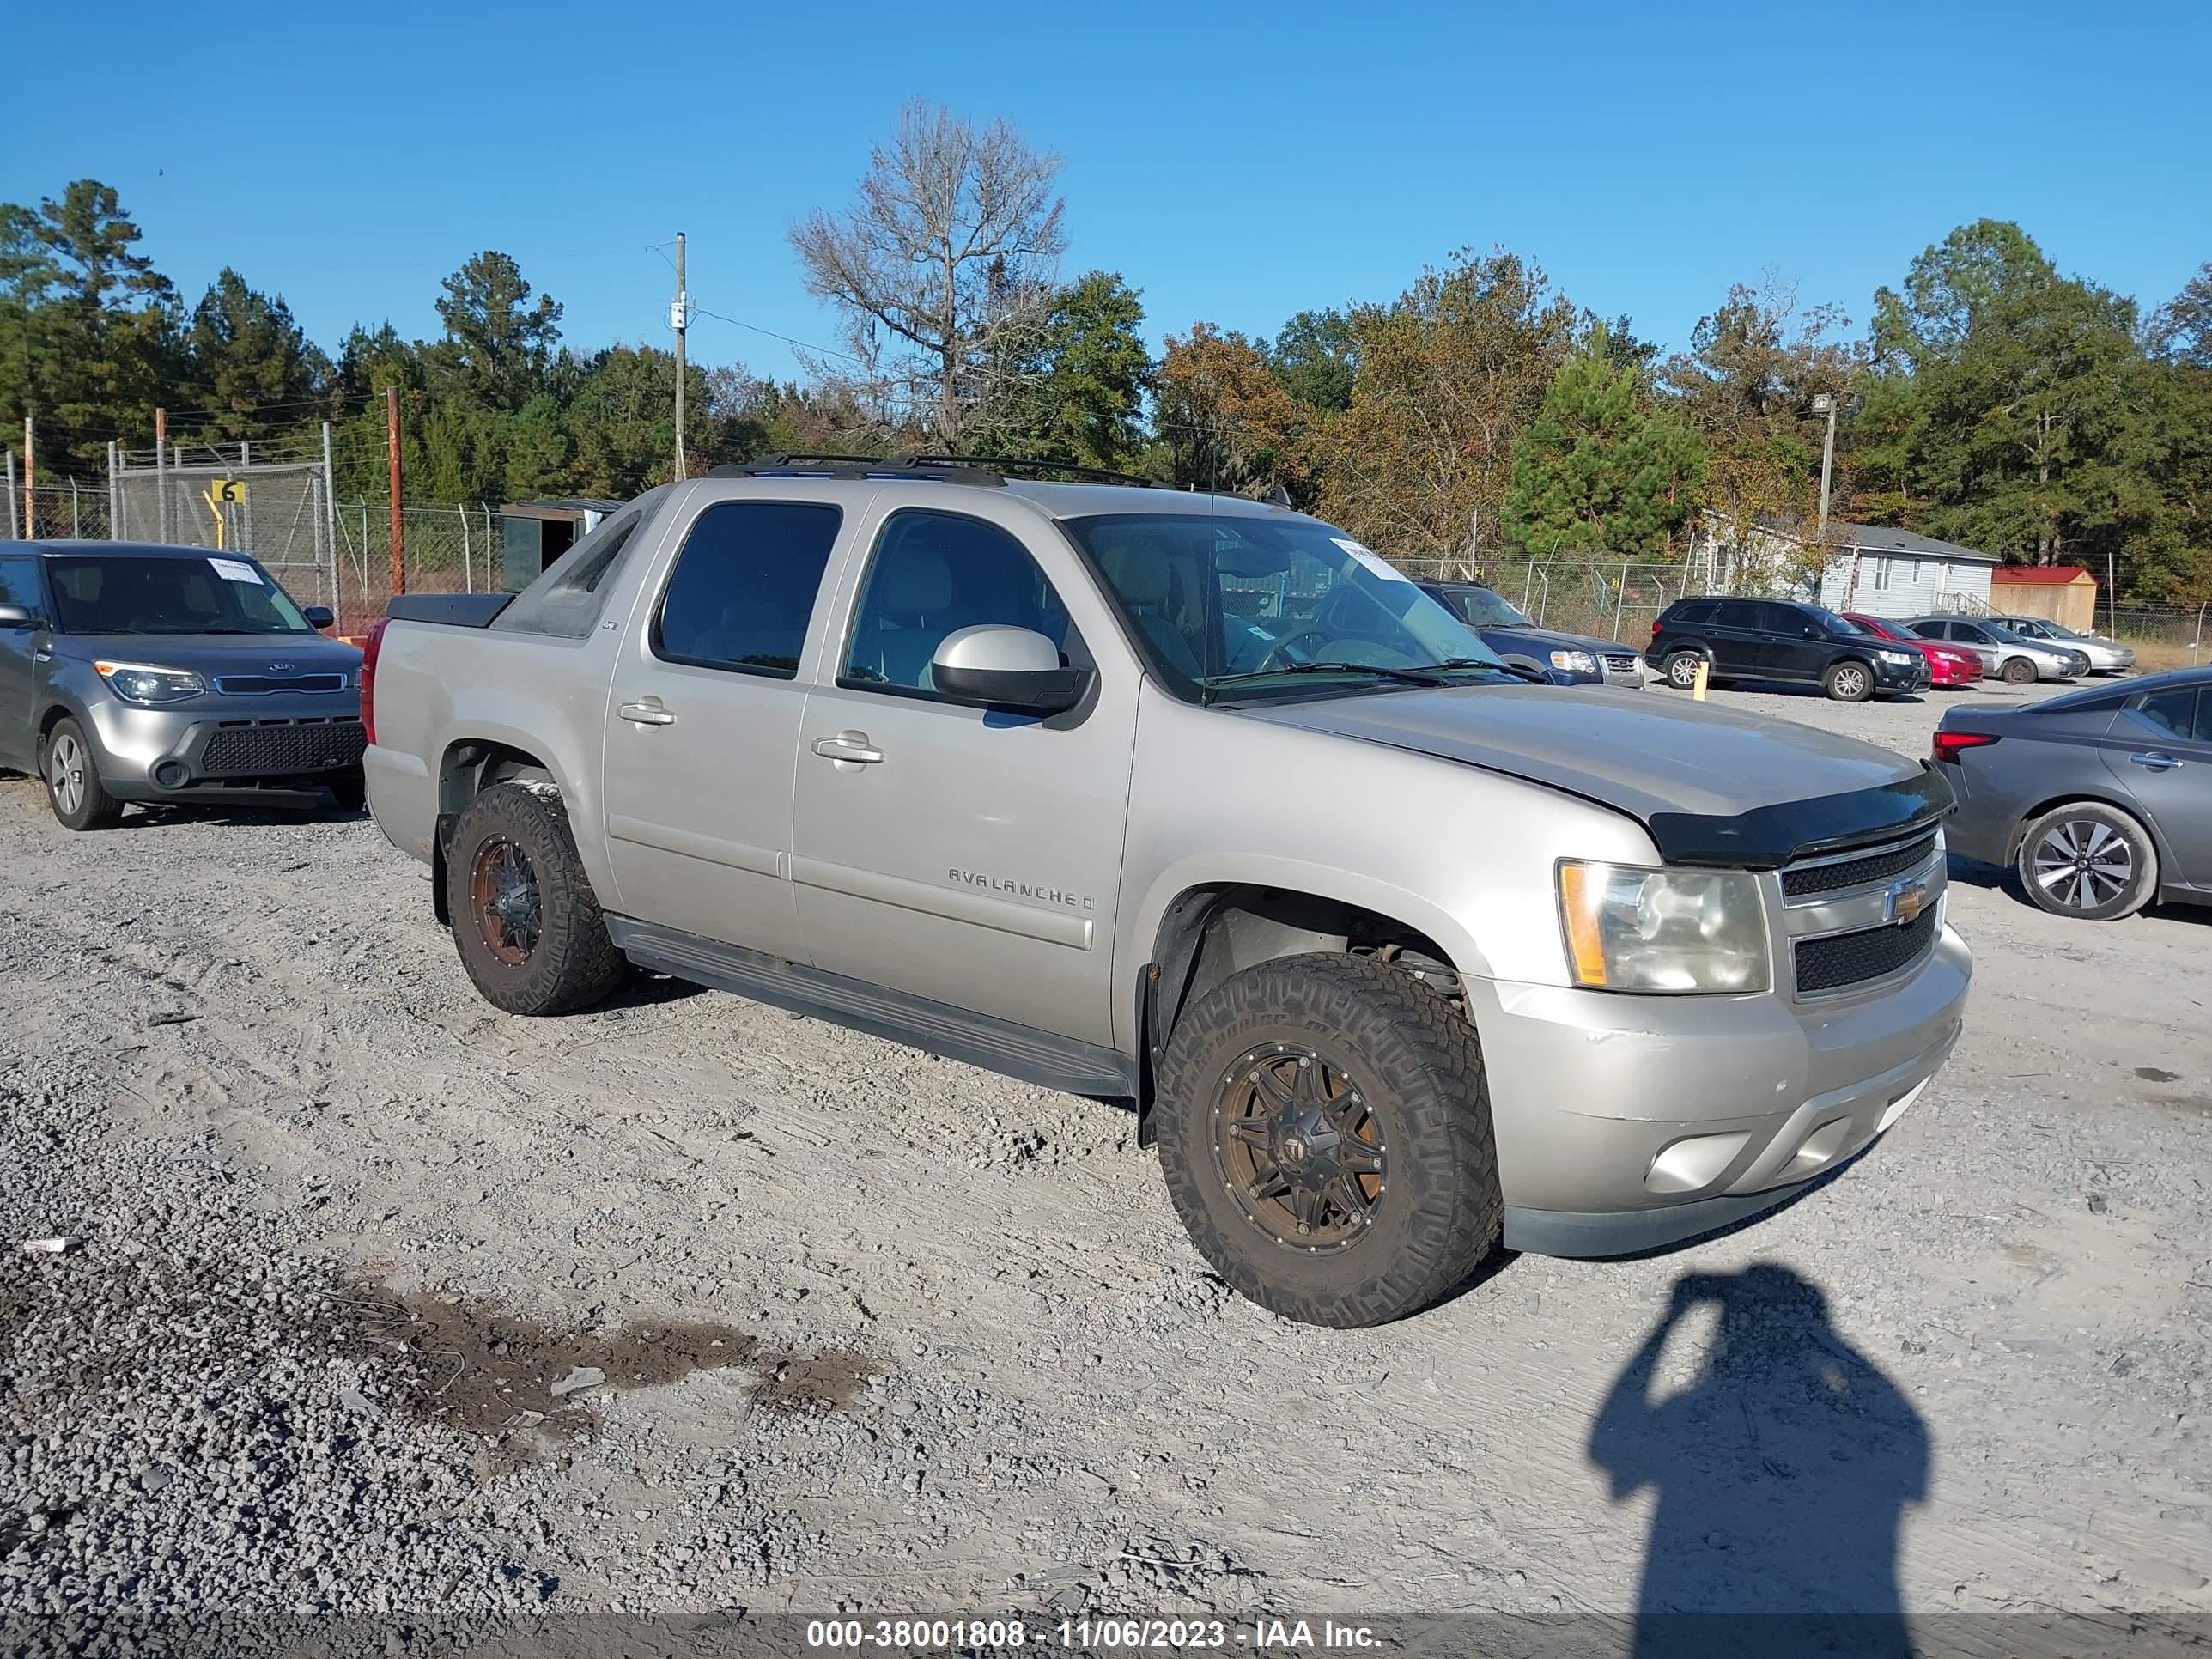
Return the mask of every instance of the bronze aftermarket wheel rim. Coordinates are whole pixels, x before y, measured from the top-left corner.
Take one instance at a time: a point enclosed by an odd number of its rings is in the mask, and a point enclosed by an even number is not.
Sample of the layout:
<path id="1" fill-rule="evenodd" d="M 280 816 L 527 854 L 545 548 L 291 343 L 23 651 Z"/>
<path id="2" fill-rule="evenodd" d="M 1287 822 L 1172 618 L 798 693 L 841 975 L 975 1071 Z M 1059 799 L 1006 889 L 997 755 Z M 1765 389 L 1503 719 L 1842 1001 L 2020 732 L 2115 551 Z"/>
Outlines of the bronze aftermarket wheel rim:
<path id="1" fill-rule="evenodd" d="M 513 842 L 496 837 L 485 842 L 477 851 L 471 867 L 471 907 L 479 938 L 495 958 L 507 966 L 518 967 L 527 962 L 542 933 L 541 901 L 536 872 L 525 851 Z"/>
<path id="2" fill-rule="evenodd" d="M 1232 1201 L 1253 1226 L 1287 1249 L 1315 1255 L 1335 1253 L 1355 1245 L 1372 1224 L 1387 1188 L 1386 1146 L 1381 1122 L 1349 1074 L 1309 1046 L 1270 1042 L 1246 1051 L 1224 1073 L 1213 1116 L 1215 1167 Z"/>

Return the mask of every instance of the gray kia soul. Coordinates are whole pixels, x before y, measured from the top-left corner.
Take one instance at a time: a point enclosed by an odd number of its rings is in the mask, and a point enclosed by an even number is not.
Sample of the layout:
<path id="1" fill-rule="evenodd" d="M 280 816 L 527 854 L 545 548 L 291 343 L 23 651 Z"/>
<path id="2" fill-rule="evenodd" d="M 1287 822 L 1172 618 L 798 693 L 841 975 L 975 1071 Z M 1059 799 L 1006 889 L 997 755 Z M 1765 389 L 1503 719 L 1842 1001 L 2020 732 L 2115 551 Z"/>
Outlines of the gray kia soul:
<path id="1" fill-rule="evenodd" d="M 23 544 L 0 551 L 0 764 L 39 772 L 57 818 L 73 830 L 109 826 L 129 802 L 312 806 L 329 793 L 343 810 L 359 810 L 363 797 L 359 648 L 319 633 L 333 621 L 328 610 L 298 606 L 262 565 L 243 555 L 185 547 L 75 542 Z"/>

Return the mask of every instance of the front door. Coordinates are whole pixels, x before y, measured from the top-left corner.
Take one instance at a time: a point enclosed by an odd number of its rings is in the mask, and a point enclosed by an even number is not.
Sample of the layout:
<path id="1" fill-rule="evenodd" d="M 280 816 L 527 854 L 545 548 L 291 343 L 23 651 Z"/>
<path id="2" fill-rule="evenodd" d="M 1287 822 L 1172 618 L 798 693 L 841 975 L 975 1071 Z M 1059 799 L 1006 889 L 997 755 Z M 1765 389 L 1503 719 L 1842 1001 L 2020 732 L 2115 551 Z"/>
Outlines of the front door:
<path id="1" fill-rule="evenodd" d="M 1809 682 L 1821 678 L 1831 655 L 1825 631 L 1818 629 L 1808 614 L 1789 605 L 1769 603 L 1760 605 L 1766 628 L 1765 643 L 1761 647 L 1762 671 L 1774 679 Z"/>
<path id="2" fill-rule="evenodd" d="M 712 502 L 690 524 L 667 573 L 640 600 L 647 613 L 621 644 L 605 716 L 603 789 L 605 838 L 618 913 L 785 957 L 804 960 L 785 863 L 789 858 L 793 769 L 805 696 L 795 677 L 803 644 L 842 520 L 839 507 L 800 499 Z"/>
<path id="3" fill-rule="evenodd" d="M 2212 886 L 2212 693 L 2191 685 L 2143 695 L 2119 714 L 2100 746 L 2106 764 L 2152 817 L 2179 868 L 2165 872 L 2165 878 L 2197 886 Z"/>
<path id="4" fill-rule="evenodd" d="M 27 770 L 35 766 L 33 702 L 37 687 L 36 660 L 46 637 L 45 627 L 0 624 L 0 763 Z M 36 556 L 0 555 L 0 604 L 22 606 L 44 618 L 46 608 L 40 580 L 40 561 Z"/>
<path id="5" fill-rule="evenodd" d="M 1066 546 L 1023 534 L 1036 520 L 994 501 L 967 512 L 892 510 L 870 528 L 871 553 L 843 586 L 829 664 L 808 695 L 798 763 L 792 872 L 803 939 L 815 966 L 1060 1036 L 1110 1045 L 1115 1002 L 1112 948 L 1135 721 L 1136 675 L 1119 653 L 1102 664 L 1097 690 L 1077 708 L 1042 720 L 951 703 L 933 689 L 929 663 L 939 642 L 958 629 L 988 623 L 1022 626 L 1052 637 L 1071 664 L 1091 661 L 1086 641 L 1111 635 L 1111 620 Z"/>

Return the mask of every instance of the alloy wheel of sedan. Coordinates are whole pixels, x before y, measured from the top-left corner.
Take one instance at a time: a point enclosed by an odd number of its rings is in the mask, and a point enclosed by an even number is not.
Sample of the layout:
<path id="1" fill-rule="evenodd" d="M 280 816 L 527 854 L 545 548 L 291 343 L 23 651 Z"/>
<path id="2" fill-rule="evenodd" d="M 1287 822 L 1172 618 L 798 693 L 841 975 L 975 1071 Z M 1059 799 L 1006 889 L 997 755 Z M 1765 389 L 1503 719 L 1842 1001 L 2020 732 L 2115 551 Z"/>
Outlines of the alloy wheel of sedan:
<path id="1" fill-rule="evenodd" d="M 2038 842 L 2033 858 L 2034 880 L 2067 910 L 2100 909 L 2122 896 L 2134 882 L 2136 867 L 2133 848 L 2127 838 L 2110 825 L 2089 820 L 2065 820 L 2051 827 Z"/>

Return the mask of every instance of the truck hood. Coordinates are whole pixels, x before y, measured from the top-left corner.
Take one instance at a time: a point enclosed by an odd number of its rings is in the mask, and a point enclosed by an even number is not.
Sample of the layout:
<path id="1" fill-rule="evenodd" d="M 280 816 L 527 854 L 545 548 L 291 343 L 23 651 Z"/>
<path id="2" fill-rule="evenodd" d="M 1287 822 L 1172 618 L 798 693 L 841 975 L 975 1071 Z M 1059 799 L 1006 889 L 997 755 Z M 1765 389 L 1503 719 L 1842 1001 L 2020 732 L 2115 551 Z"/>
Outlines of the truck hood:
<path id="1" fill-rule="evenodd" d="M 1949 786 L 1923 763 L 1814 728 L 1654 693 L 1520 684 L 1389 691 L 1238 710 L 1243 716 L 1428 754 L 1563 790 L 1621 811 L 1642 822 L 1669 862 L 1771 867 L 1811 852 L 1933 822 L 1950 809 Z"/>
<path id="2" fill-rule="evenodd" d="M 178 634 L 56 635 L 51 641 L 56 654 L 81 661 L 118 661 L 198 672 L 204 676 L 350 672 L 360 666 L 363 654 L 359 648 L 318 633 L 234 635 Z"/>

